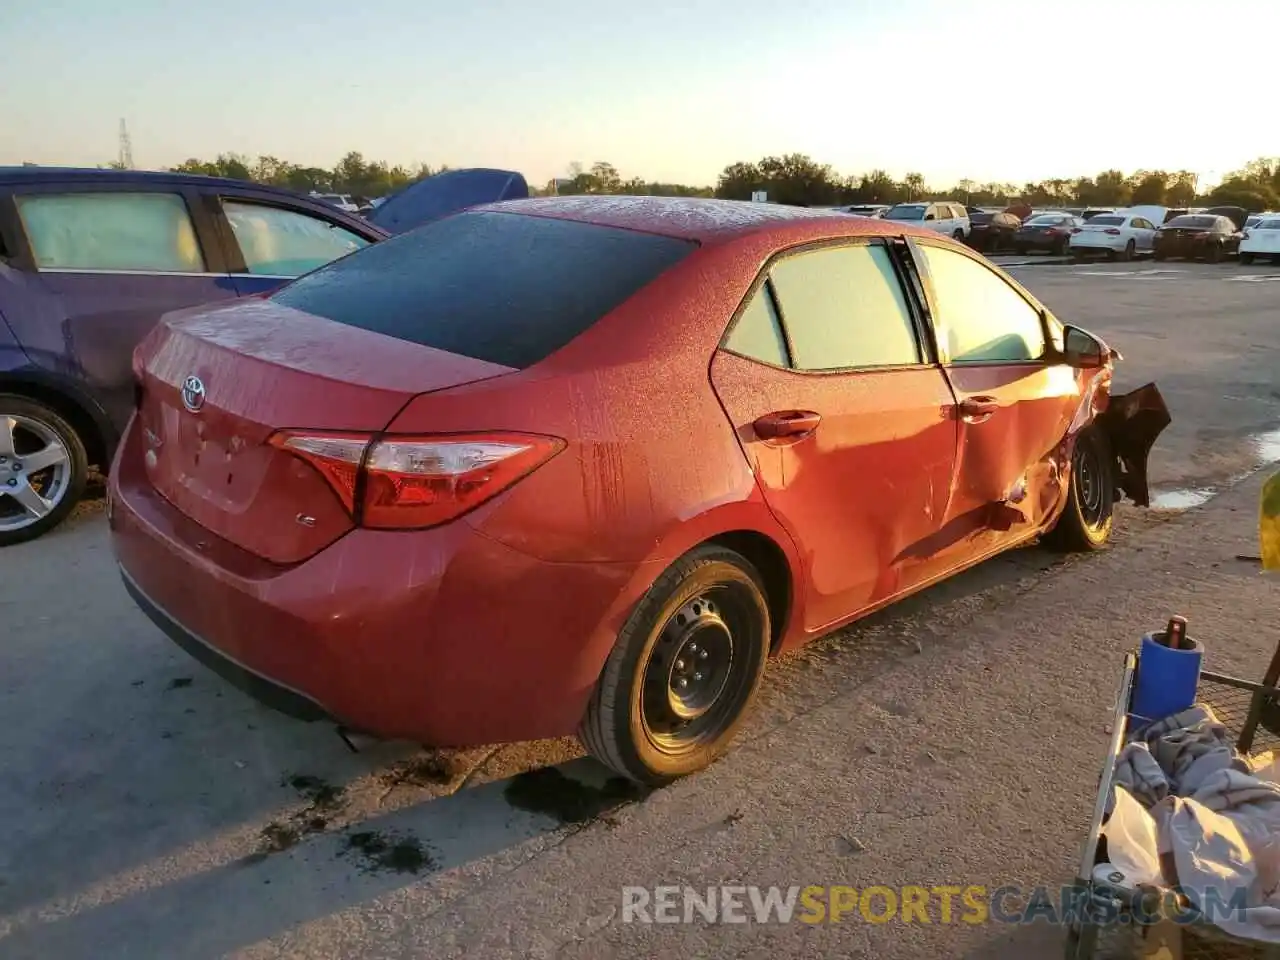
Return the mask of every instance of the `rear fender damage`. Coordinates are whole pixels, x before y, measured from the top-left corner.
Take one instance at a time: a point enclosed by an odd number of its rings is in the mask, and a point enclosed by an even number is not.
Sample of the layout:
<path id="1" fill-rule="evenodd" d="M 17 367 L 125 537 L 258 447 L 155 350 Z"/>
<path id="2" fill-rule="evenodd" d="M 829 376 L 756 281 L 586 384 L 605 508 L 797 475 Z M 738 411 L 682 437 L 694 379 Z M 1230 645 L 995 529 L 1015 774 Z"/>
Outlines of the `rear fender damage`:
<path id="1" fill-rule="evenodd" d="M 1095 421 L 1097 428 L 1107 436 L 1115 459 L 1116 485 L 1123 494 L 1137 505 L 1145 507 L 1150 505 L 1150 493 L 1148 477 L 1148 461 L 1151 450 L 1157 438 L 1173 420 L 1160 392 L 1153 382 L 1128 393 L 1110 396 L 1106 409 L 1099 414 Z"/>

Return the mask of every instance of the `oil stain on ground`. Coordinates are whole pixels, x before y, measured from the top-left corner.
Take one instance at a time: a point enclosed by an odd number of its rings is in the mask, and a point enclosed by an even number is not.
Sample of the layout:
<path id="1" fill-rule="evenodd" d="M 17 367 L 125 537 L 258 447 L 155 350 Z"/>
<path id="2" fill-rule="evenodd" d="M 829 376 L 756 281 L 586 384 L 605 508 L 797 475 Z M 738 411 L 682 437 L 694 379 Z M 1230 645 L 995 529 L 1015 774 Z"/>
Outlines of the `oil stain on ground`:
<path id="1" fill-rule="evenodd" d="M 344 790 L 312 775 L 297 774 L 286 777 L 281 785 L 291 787 L 310 802 L 306 807 L 283 820 L 271 821 L 260 832 L 259 850 L 245 859 L 247 863 L 261 862 L 268 855 L 288 850 L 299 842 L 304 836 L 323 832 L 328 826 L 329 818 L 345 805 Z"/>
<path id="2" fill-rule="evenodd" d="M 404 835 L 387 834 L 377 831 L 358 831 L 348 835 L 344 853 L 359 856 L 366 872 L 391 872 L 416 874 L 436 868 L 436 863 L 430 853 L 417 838 L 410 834 Z"/>
<path id="3" fill-rule="evenodd" d="M 445 785 L 466 771 L 465 767 L 456 756 L 433 752 L 429 752 L 413 759 L 394 764 L 379 777 L 385 787 Z"/>
<path id="4" fill-rule="evenodd" d="M 612 777 L 599 786 L 590 785 L 569 777 L 553 766 L 524 772 L 512 778 L 505 788 L 504 795 L 512 807 L 528 812 L 549 816 L 564 824 L 582 824 L 601 818 L 610 821 L 606 814 L 625 803 L 643 799 L 649 792 L 633 781 L 619 777 Z"/>

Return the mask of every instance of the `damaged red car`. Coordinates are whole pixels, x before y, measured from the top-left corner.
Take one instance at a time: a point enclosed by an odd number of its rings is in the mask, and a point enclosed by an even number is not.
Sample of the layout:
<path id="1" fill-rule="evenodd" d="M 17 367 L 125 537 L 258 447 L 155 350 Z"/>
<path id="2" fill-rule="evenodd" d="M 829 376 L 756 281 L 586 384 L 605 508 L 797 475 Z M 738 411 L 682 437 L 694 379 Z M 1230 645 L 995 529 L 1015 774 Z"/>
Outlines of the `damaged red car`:
<path id="1" fill-rule="evenodd" d="M 262 700 L 303 719 L 327 718 L 368 734 L 453 746 L 578 734 L 590 752 L 622 775 L 654 784 L 703 768 L 728 746 L 753 700 L 768 659 L 996 554 L 1040 537 L 1066 549 L 1092 550 L 1106 543 L 1120 497 L 1147 505 L 1146 457 L 1169 417 L 1155 385 L 1111 397 L 1115 352 L 1093 335 L 1061 322 L 1001 270 L 946 237 L 897 223 L 771 205 L 688 199 L 587 197 L 523 200 L 473 208 L 367 248 L 294 281 L 268 298 L 170 313 L 136 352 L 137 408 L 111 471 L 109 517 L 126 588 L 151 619 L 192 654 Z"/>

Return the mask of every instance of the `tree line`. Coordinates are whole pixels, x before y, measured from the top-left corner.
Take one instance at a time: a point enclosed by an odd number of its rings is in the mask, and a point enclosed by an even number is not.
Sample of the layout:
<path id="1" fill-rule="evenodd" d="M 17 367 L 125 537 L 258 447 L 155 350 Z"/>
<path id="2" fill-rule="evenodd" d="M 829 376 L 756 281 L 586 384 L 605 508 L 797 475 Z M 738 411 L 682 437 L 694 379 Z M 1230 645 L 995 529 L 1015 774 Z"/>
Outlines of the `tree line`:
<path id="1" fill-rule="evenodd" d="M 729 199 L 750 199 L 753 191 L 766 191 L 768 199 L 787 204 L 822 206 L 861 203 L 893 203 L 934 198 L 956 200 L 979 206 L 1025 203 L 1034 206 L 1119 206 L 1150 204 L 1183 207 L 1201 204 L 1239 205 L 1251 211 L 1272 210 L 1280 206 L 1280 158 L 1261 158 L 1234 172 L 1208 192 L 1198 190 L 1198 175 L 1190 171 L 1142 170 L 1132 174 L 1110 169 L 1091 177 L 1046 180 L 1019 184 L 963 180 L 948 186 L 929 186 L 920 173 L 907 173 L 900 181 L 881 169 L 854 176 L 841 176 L 830 167 L 799 153 L 728 165 L 719 177 L 714 196 Z"/>
<path id="2" fill-rule="evenodd" d="M 1070 179 L 1051 179 L 1020 184 L 962 180 L 950 185 L 929 185 L 923 175 L 914 171 L 898 179 L 883 170 L 845 176 L 803 154 L 789 154 L 727 165 L 713 186 L 655 182 L 622 174 L 612 163 L 569 164 L 568 175 L 541 185 L 530 185 L 533 194 L 612 194 L 713 197 L 749 200 L 755 191 L 764 191 L 772 202 L 809 206 L 829 206 L 860 203 L 893 203 L 934 198 L 956 200 L 980 206 L 1023 203 L 1035 206 L 1121 206 L 1133 204 L 1156 204 L 1178 207 L 1213 204 L 1239 205 L 1253 212 L 1280 208 L 1280 158 L 1260 158 L 1249 163 L 1207 192 L 1199 190 L 1199 176 L 1191 171 L 1140 170 L 1130 175 L 1116 169 Z M 268 155 L 253 159 L 235 153 L 221 154 L 214 160 L 187 159 L 172 170 L 252 181 L 300 191 L 336 192 L 366 199 L 383 196 L 448 168 L 420 164 L 410 167 L 366 160 L 360 152 L 347 153 L 332 169 L 303 166 Z"/>

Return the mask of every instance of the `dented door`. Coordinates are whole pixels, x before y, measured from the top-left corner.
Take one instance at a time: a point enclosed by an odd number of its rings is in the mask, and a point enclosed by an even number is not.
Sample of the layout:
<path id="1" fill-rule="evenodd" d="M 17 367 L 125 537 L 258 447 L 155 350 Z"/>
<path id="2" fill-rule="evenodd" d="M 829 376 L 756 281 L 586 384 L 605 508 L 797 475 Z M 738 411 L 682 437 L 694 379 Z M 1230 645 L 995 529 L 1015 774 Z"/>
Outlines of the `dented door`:
<path id="1" fill-rule="evenodd" d="M 1057 507 L 1066 486 L 1066 438 L 1085 391 L 1082 373 L 1053 360 L 1039 308 L 1001 274 L 979 259 L 953 247 L 925 243 L 912 243 L 913 255 L 921 268 L 940 360 L 957 399 L 953 415 L 959 429 L 956 462 L 944 524 L 935 552 L 958 563 L 1013 543 L 1033 533 Z"/>

